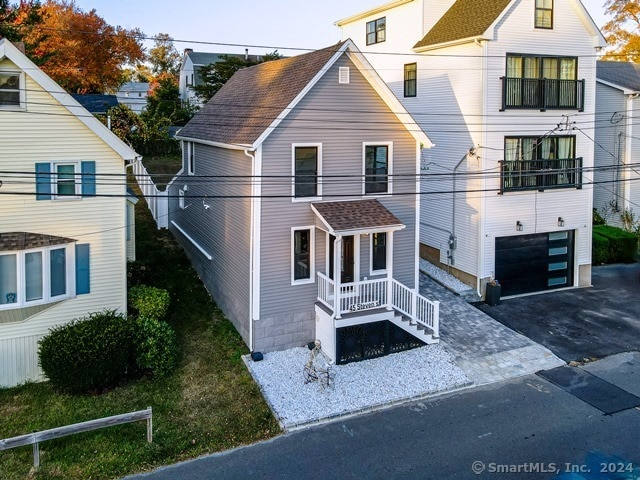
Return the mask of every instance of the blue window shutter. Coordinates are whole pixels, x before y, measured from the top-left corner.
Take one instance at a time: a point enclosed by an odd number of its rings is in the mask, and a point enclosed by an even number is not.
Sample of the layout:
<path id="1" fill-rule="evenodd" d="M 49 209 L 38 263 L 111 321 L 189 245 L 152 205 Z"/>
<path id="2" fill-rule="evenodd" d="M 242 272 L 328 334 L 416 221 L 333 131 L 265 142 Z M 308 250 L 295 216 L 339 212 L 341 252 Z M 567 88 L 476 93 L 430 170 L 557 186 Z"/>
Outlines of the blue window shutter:
<path id="1" fill-rule="evenodd" d="M 36 163 L 36 200 L 50 200 L 51 198 L 52 181 L 51 172 L 51 167 L 50 163 Z"/>
<path id="2" fill-rule="evenodd" d="M 82 176 L 81 180 L 82 184 L 82 195 L 83 197 L 96 195 L 96 180 L 95 176 L 96 170 L 95 161 L 81 161 L 81 170 Z"/>
<path id="3" fill-rule="evenodd" d="M 90 244 L 76 244 L 76 293 L 77 295 L 90 293 Z"/>

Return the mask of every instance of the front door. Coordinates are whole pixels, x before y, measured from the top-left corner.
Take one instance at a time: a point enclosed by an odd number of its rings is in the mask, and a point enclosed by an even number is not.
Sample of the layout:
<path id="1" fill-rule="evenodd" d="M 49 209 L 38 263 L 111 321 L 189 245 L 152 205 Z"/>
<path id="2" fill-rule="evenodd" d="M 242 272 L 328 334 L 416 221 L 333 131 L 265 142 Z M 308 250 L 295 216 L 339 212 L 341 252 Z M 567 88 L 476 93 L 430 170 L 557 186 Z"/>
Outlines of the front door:
<path id="1" fill-rule="evenodd" d="M 354 247 L 354 235 L 342 237 L 341 264 L 341 283 L 350 283 L 354 281 L 354 266 L 355 262 Z M 335 237 L 331 234 L 329 237 L 329 278 L 334 279 L 334 245 Z"/>

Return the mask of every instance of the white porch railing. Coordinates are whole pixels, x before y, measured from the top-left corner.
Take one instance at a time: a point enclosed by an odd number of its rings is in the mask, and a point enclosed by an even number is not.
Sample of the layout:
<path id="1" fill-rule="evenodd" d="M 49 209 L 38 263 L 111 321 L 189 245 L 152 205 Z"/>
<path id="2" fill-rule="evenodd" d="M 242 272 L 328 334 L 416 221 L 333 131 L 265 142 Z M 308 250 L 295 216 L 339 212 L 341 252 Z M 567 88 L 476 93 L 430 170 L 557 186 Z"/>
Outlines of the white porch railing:
<path id="1" fill-rule="evenodd" d="M 334 315 L 338 316 L 379 307 L 390 307 L 410 318 L 412 322 L 420 324 L 430 329 L 435 337 L 439 337 L 439 301 L 431 301 L 392 278 L 392 297 L 389 303 L 388 298 L 388 279 L 368 280 L 340 285 L 338 297 L 336 302 L 336 291 L 335 282 L 322 273 L 318 272 L 318 301 L 333 311 Z M 340 306 L 336 310 L 336 304 Z"/>
<path id="2" fill-rule="evenodd" d="M 154 219 L 159 229 L 168 227 L 168 191 L 159 191 L 141 161 L 137 161 L 132 164 L 132 169 L 136 179 L 137 183 L 143 194 Z"/>

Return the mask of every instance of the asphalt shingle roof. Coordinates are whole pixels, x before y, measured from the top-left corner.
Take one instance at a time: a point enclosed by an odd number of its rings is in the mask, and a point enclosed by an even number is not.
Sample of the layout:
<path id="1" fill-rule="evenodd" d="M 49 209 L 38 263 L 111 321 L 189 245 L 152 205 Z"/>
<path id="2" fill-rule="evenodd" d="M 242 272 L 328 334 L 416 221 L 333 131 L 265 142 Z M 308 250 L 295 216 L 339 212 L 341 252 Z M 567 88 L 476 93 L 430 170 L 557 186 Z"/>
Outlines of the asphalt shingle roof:
<path id="1" fill-rule="evenodd" d="M 597 63 L 596 74 L 597 78 L 631 90 L 640 91 L 640 65 L 632 62 L 598 61 Z"/>
<path id="2" fill-rule="evenodd" d="M 72 239 L 63 237 L 58 237 L 49 235 L 25 232 L 8 232 L 6 233 L 0 233 L 0 251 L 15 251 L 71 243 L 77 241 Z"/>
<path id="3" fill-rule="evenodd" d="M 450 42 L 480 36 L 485 32 L 504 10 L 512 0 L 457 0 L 431 29 L 413 48 L 418 48 Z"/>
<path id="4" fill-rule="evenodd" d="M 324 221 L 335 232 L 391 227 L 398 227 L 403 225 L 401 221 L 387 209 L 376 199 L 351 201 L 312 203 L 313 206 Z"/>
<path id="5" fill-rule="evenodd" d="M 73 98 L 91 113 L 95 114 L 106 113 L 111 108 L 119 105 L 116 95 L 102 94 L 72 94 Z"/>
<path id="6" fill-rule="evenodd" d="M 252 145 L 327 63 L 343 44 L 338 44 L 330 47 L 294 57 L 271 61 L 239 70 L 203 107 L 180 131 L 179 136 L 219 143 L 238 145 Z"/>
<path id="7" fill-rule="evenodd" d="M 221 56 L 226 55 L 235 58 L 244 59 L 246 54 L 232 54 L 220 53 L 198 52 L 190 52 L 186 54 L 191 60 L 194 65 L 208 65 L 212 63 L 216 63 L 222 60 Z M 260 57 L 256 55 L 249 55 L 249 60 L 253 61 L 257 61 Z"/>

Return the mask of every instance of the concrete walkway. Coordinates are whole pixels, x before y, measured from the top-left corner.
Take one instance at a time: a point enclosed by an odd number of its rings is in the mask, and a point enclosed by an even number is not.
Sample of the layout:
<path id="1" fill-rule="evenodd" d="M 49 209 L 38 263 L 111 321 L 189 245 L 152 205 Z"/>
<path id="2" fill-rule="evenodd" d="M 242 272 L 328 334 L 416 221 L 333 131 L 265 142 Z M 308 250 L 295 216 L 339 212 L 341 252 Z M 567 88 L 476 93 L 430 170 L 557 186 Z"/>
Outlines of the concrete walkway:
<path id="1" fill-rule="evenodd" d="M 474 384 L 479 385 L 502 381 L 566 364 L 545 347 L 508 328 L 477 309 L 421 272 L 420 279 L 420 293 L 428 299 L 440 301 L 440 335 L 441 343 L 454 357 L 456 363 Z"/>

